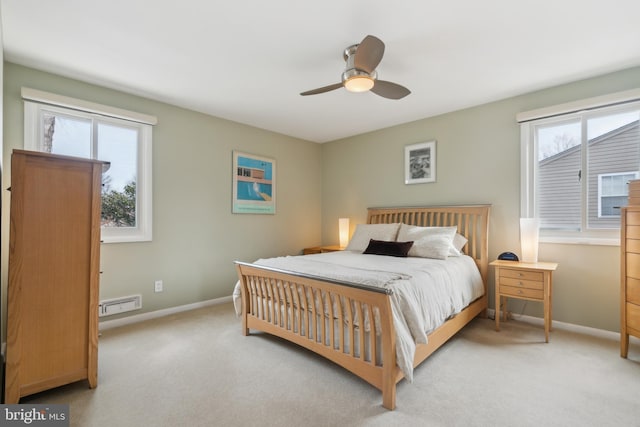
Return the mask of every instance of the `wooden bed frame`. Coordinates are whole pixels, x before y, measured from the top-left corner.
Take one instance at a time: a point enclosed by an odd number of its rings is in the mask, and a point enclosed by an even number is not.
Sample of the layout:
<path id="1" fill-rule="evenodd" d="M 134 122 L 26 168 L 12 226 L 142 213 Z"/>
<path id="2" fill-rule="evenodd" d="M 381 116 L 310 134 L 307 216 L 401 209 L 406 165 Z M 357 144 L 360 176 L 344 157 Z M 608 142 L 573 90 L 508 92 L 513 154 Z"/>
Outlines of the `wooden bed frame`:
<path id="1" fill-rule="evenodd" d="M 304 347 L 338 364 L 381 390 L 384 408 L 395 410 L 396 384 L 405 376 L 396 364 L 396 338 L 391 312 L 390 295 L 392 291 L 324 279 L 236 261 L 236 266 L 241 284 L 242 304 L 242 333 L 249 336 L 250 329 L 260 330 L 280 337 Z M 489 205 L 468 206 L 417 207 L 401 208 L 368 208 L 367 224 L 403 222 L 401 223 L 420 226 L 458 226 L 458 232 L 469 240 L 463 251 L 475 260 L 481 274 L 485 289 L 484 295 L 429 334 L 427 344 L 417 344 L 413 367 L 417 366 L 477 315 L 486 315 L 487 299 Z M 378 314 L 380 322 L 369 322 L 369 333 L 359 333 L 358 320 L 364 316 L 373 319 Z M 362 350 L 368 345 L 370 350 L 367 358 Z"/>

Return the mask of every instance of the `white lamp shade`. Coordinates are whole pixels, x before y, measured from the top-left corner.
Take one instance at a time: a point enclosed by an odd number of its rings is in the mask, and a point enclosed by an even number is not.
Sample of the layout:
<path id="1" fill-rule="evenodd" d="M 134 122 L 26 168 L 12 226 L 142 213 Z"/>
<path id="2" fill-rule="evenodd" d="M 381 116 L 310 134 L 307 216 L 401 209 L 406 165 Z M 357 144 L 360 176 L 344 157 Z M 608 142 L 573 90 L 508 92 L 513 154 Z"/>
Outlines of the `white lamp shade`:
<path id="1" fill-rule="evenodd" d="M 340 247 L 345 247 L 348 245 L 349 237 L 349 218 L 339 218 L 339 242 Z"/>
<path id="2" fill-rule="evenodd" d="M 520 228 L 521 258 L 521 262 L 532 263 L 536 263 L 538 260 L 539 230 L 540 221 L 539 218 L 520 218 Z"/>

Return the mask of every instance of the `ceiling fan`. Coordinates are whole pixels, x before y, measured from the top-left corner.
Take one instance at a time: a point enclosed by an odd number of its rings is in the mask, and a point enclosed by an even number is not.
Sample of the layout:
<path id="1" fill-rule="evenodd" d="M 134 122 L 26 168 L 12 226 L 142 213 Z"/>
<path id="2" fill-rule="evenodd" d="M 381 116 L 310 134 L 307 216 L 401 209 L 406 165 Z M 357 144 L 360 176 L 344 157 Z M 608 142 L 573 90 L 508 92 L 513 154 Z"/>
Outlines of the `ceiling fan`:
<path id="1" fill-rule="evenodd" d="M 368 35 L 363 39 L 361 43 L 349 46 L 344 51 L 343 57 L 346 62 L 346 68 L 342 75 L 341 82 L 315 89 L 303 92 L 299 95 L 305 96 L 318 94 L 334 90 L 343 87 L 349 91 L 354 92 L 361 92 L 370 91 L 385 98 L 392 99 L 400 99 L 410 94 L 410 90 L 398 84 L 391 82 L 377 79 L 377 74 L 375 70 L 383 57 L 385 46 L 381 40 L 374 36 Z"/>

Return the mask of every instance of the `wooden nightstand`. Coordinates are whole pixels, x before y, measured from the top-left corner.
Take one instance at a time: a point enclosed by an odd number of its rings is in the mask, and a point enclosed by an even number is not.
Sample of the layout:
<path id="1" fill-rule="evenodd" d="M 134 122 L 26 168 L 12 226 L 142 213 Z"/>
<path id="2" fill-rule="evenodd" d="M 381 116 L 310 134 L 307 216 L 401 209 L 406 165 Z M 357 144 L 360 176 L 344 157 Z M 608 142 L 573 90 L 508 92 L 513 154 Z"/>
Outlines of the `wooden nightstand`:
<path id="1" fill-rule="evenodd" d="M 552 274 L 557 268 L 558 263 L 548 262 L 526 263 L 514 261 L 495 260 L 489 264 L 495 268 L 495 294 L 496 308 L 495 315 L 496 331 L 500 331 L 500 308 L 503 307 L 503 315 L 506 322 L 506 307 L 507 297 L 544 302 L 544 310 L 545 342 L 549 342 L 549 332 L 552 328 Z"/>
<path id="2" fill-rule="evenodd" d="M 330 252 L 341 251 L 345 249 L 344 247 L 341 247 L 337 245 L 331 245 L 327 246 L 320 246 L 305 248 L 303 250 L 303 255 L 314 254 Z"/>

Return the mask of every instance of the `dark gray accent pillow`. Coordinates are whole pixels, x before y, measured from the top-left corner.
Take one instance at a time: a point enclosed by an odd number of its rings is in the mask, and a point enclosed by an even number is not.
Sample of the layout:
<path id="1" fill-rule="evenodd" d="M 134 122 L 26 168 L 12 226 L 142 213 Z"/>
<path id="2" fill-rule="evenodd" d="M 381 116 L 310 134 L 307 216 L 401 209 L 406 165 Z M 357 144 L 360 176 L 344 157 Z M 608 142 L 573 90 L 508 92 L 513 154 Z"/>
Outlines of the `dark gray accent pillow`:
<path id="1" fill-rule="evenodd" d="M 368 254 L 383 255 L 399 257 L 407 257 L 409 251 L 413 244 L 413 241 L 400 242 L 394 241 L 385 241 L 370 239 L 369 244 L 363 253 Z"/>

